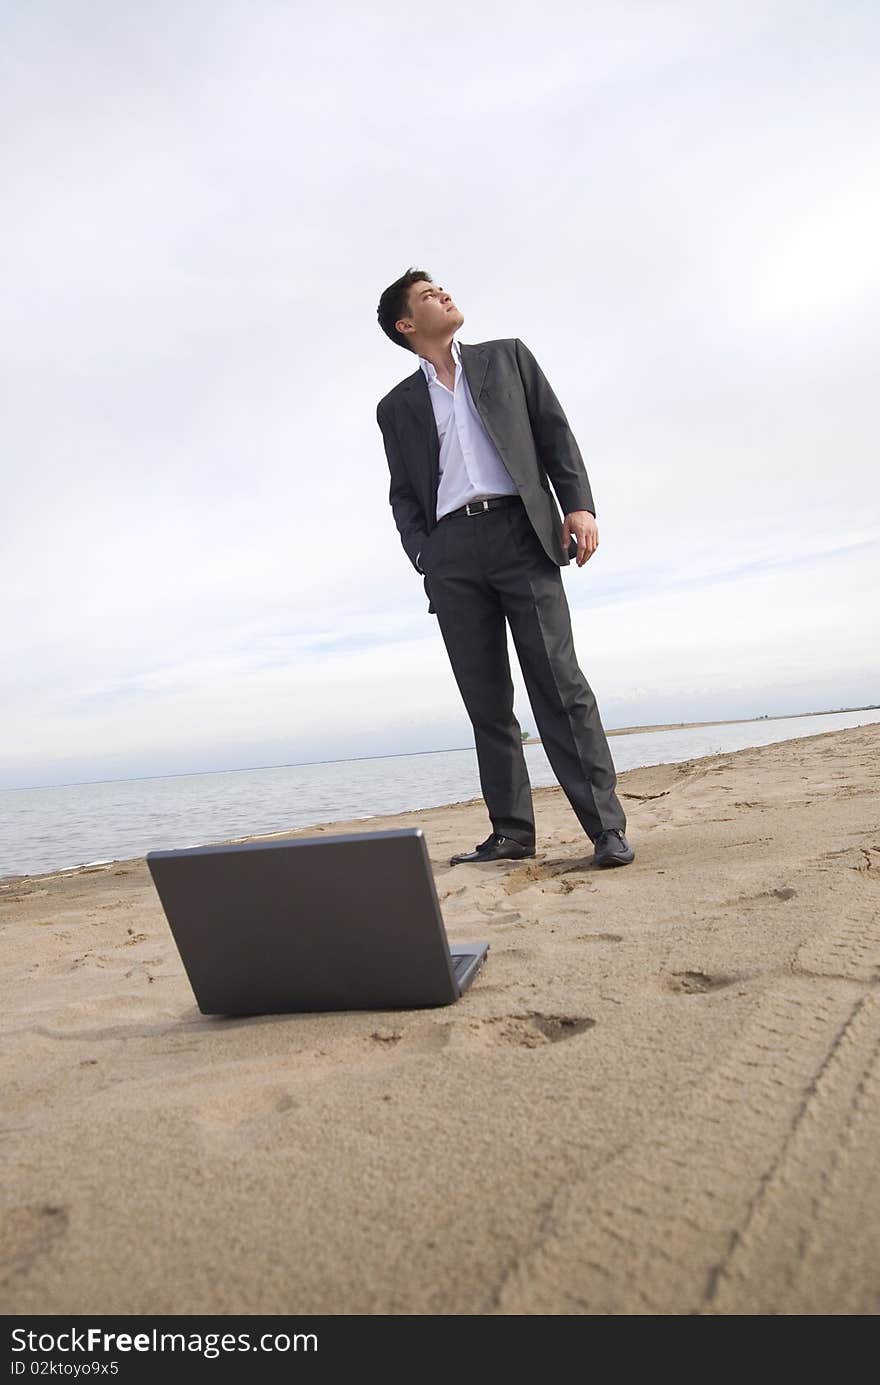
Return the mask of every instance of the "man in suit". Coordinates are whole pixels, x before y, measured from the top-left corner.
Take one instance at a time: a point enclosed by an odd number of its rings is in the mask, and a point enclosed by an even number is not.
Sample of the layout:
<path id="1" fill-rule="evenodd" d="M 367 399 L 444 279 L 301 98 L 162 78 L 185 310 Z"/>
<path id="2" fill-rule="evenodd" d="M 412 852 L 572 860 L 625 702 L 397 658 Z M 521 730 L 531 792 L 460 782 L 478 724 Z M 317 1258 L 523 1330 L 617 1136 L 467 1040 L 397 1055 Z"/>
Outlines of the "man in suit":
<path id="1" fill-rule="evenodd" d="M 625 836 L 626 818 L 617 796 L 614 766 L 593 693 L 578 666 L 560 568 L 574 556 L 580 568 L 598 547 L 595 507 L 581 455 L 561 407 L 533 356 L 519 338 L 464 345 L 454 339 L 465 318 L 450 296 L 423 270 L 411 269 L 381 294 L 377 318 L 389 339 L 418 357 L 418 368 L 382 399 L 376 409 L 391 477 L 389 500 L 405 552 L 423 579 L 430 612 L 436 613 L 453 672 L 474 730 L 481 784 L 492 827 L 491 835 L 471 851 L 453 856 L 450 864 L 520 859 L 535 856 L 535 827 L 531 791 L 513 699 L 505 626 L 509 625 L 544 749 L 559 781 L 593 846 L 598 866 L 629 865 L 635 855 Z M 551 483 L 562 507 L 564 521 L 551 492 Z"/>

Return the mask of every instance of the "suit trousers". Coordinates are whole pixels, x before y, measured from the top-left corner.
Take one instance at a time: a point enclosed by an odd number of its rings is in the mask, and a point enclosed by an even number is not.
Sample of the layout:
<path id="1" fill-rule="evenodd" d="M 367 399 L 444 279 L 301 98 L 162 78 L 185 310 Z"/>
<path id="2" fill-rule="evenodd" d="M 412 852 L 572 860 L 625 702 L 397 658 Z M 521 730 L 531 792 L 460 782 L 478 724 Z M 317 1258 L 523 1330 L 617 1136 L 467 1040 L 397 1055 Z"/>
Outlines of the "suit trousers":
<path id="1" fill-rule="evenodd" d="M 595 698 L 578 664 L 571 629 L 570 613 L 559 568 L 546 553 L 521 502 L 474 514 L 444 517 L 432 531 L 419 557 L 451 666 L 474 731 L 481 786 L 494 831 L 532 847 L 535 840 L 534 812 L 519 723 L 515 719 L 505 623 L 509 625 L 536 723 L 548 760 L 581 825 L 592 841 L 609 828 L 626 829 L 625 815 L 615 792 L 616 774 Z"/>

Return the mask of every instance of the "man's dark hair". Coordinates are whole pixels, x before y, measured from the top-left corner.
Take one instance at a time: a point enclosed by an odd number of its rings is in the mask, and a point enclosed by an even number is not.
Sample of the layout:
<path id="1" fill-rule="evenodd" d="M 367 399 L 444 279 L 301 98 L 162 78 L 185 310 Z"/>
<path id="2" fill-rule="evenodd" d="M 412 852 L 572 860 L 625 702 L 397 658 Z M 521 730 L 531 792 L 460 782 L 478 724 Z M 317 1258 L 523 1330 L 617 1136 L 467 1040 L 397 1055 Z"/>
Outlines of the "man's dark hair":
<path id="1" fill-rule="evenodd" d="M 378 308 L 378 323 L 390 340 L 408 350 L 414 350 L 406 336 L 397 331 L 394 324 L 402 317 L 408 316 L 408 299 L 409 291 L 413 284 L 422 281 L 433 283 L 429 272 L 411 267 L 404 275 L 384 290 L 380 298 Z"/>

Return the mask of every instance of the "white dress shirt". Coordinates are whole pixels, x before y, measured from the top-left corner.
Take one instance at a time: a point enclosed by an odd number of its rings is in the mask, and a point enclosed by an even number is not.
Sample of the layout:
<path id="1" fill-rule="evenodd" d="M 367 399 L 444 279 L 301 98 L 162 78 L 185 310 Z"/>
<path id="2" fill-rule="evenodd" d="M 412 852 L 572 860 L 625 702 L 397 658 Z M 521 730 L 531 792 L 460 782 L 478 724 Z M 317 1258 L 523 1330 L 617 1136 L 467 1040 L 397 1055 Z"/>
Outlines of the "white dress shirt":
<path id="1" fill-rule="evenodd" d="M 420 357 L 420 364 L 426 376 L 439 438 L 439 480 L 436 513 L 437 520 L 470 501 L 519 493 L 475 407 L 462 366 L 459 343 L 453 339 L 451 346 L 455 367 L 454 390 L 441 383 L 432 362 Z"/>

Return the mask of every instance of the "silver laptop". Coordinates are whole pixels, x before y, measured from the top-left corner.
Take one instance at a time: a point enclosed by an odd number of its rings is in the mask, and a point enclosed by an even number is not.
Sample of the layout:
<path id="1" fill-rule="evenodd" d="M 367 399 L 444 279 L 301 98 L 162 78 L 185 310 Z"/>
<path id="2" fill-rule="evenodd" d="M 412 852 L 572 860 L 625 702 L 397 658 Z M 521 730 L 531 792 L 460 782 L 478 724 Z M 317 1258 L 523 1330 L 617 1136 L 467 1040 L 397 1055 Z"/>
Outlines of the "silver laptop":
<path id="1" fill-rule="evenodd" d="M 145 858 L 201 1012 L 218 1015 L 249 1015 L 309 1011 L 409 1009 L 453 1003 L 467 989 L 486 960 L 488 942 L 449 946 L 422 829 L 413 828 L 149 852 Z"/>

